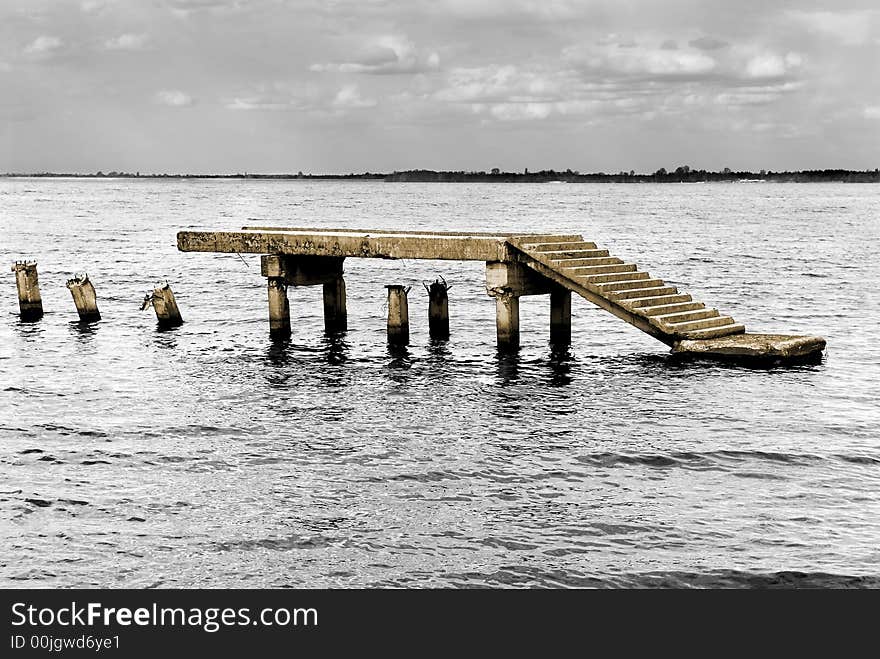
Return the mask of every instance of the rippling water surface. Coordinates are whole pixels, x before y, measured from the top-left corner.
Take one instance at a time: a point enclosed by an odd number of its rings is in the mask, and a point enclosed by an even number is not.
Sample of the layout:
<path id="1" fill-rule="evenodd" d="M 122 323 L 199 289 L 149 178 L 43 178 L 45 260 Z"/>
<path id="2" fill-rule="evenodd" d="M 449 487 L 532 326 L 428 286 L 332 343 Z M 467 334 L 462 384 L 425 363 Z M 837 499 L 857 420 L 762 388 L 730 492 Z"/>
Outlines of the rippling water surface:
<path id="1" fill-rule="evenodd" d="M 269 587 L 880 585 L 880 349 L 878 321 L 880 186 L 787 184 L 649 185 L 529 185 L 9 179 L 0 181 L 0 261 L 6 269 L 0 294 L 0 586 Z M 319 288 L 290 289 L 294 334 L 290 343 L 271 343 L 267 332 L 265 289 L 257 256 L 179 253 L 174 234 L 184 228 L 238 228 L 250 217 L 286 225 L 578 232 L 729 313 L 753 330 L 822 334 L 830 346 L 821 365 L 769 370 L 670 362 L 665 346 L 580 299 L 573 300 L 573 346 L 561 355 L 548 348 L 548 301 L 542 296 L 522 301 L 522 349 L 518 357 L 500 358 L 494 349 L 494 303 L 485 295 L 482 263 L 346 260 L 350 332 L 342 338 L 323 337 Z M 411 346 L 398 352 L 385 347 L 384 308 L 386 283 L 410 284 Z M 11 262 L 37 258 L 46 316 L 36 324 L 19 323 Z M 419 282 L 441 275 L 450 281 L 452 340 L 434 345 L 427 339 L 427 298 Z M 177 330 L 158 332 L 152 312 L 138 312 L 144 293 L 166 277 L 175 289 L 186 323 Z M 80 270 L 91 274 L 104 320 L 82 328 L 63 282 Z"/>

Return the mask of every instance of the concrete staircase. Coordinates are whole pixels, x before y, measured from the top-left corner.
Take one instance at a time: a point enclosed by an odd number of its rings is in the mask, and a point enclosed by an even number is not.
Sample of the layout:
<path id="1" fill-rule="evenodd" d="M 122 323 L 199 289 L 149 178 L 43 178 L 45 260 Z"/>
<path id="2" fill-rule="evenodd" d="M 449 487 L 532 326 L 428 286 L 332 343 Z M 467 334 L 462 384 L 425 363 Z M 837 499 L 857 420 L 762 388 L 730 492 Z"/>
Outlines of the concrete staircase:
<path id="1" fill-rule="evenodd" d="M 731 317 L 692 299 L 690 295 L 639 269 L 636 264 L 628 263 L 610 255 L 608 250 L 598 248 L 596 244 L 572 237 L 561 242 L 535 242 L 536 237 L 524 236 L 509 239 L 513 254 L 518 261 L 558 284 L 574 292 L 670 346 L 680 340 L 709 339 L 744 333 L 746 328 Z"/>

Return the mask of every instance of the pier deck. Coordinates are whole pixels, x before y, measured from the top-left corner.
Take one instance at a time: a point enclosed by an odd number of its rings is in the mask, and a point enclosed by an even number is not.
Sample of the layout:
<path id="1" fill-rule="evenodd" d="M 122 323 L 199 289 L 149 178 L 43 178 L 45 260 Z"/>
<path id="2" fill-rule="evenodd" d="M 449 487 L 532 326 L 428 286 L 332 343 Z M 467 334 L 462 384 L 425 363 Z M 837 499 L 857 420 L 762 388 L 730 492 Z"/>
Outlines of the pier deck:
<path id="1" fill-rule="evenodd" d="M 487 293 L 496 299 L 498 347 L 517 347 L 519 343 L 519 297 L 524 295 L 551 294 L 551 336 L 570 337 L 570 294 L 575 293 L 673 348 L 677 355 L 748 359 L 766 357 L 779 361 L 820 355 L 826 344 L 822 338 L 770 334 L 746 334 L 744 325 L 671 285 L 576 234 L 532 234 L 334 229 L 291 227 L 249 226 L 237 231 L 183 231 L 178 234 L 178 249 L 189 252 L 262 253 L 263 275 L 269 279 L 270 327 L 289 332 L 286 286 L 325 285 L 325 309 L 330 316 L 344 314 L 344 287 L 342 263 L 345 258 L 460 260 L 486 261 L 487 267 Z"/>

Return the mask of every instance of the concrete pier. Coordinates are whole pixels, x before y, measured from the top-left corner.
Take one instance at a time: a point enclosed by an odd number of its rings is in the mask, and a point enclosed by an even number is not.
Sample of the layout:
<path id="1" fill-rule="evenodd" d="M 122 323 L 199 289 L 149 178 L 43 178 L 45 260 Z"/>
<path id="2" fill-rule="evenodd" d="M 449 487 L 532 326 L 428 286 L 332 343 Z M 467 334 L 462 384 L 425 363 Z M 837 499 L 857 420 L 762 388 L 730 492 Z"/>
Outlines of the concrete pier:
<path id="1" fill-rule="evenodd" d="M 554 344 L 568 344 L 571 339 L 571 292 L 681 353 L 725 358 L 733 351 L 744 351 L 784 361 L 799 360 L 808 355 L 821 355 L 825 342 L 819 337 L 745 335 L 745 325 L 717 309 L 709 307 L 673 285 L 576 234 L 524 234 L 513 232 L 456 232 L 373 229 L 252 226 L 235 231 L 179 231 L 178 248 L 183 251 L 263 254 L 263 275 L 269 279 L 272 326 L 290 332 L 284 286 L 325 285 L 325 327 L 340 326 L 343 315 L 344 285 L 341 281 L 344 258 L 408 259 L 478 261 L 486 262 L 486 291 L 495 299 L 498 348 L 508 351 L 519 346 L 519 297 L 530 295 L 551 295 L 550 337 Z M 406 304 L 406 297 L 389 289 L 389 337 L 402 334 L 402 315 L 392 305 Z M 428 306 L 432 336 L 442 334 L 444 315 L 448 329 L 448 314 L 439 298 Z"/>
<path id="2" fill-rule="evenodd" d="M 152 293 L 148 293 L 142 306 L 143 311 L 149 306 L 153 306 L 160 327 L 167 328 L 180 326 L 183 322 L 175 297 L 167 281 L 164 285 L 155 288 Z"/>
<path id="3" fill-rule="evenodd" d="M 449 323 L 448 300 L 448 290 L 452 287 L 441 277 L 428 285 L 424 285 L 429 295 L 428 317 L 429 325 L 429 337 L 435 340 L 447 340 L 450 334 Z"/>
<path id="4" fill-rule="evenodd" d="M 44 315 L 39 287 L 36 262 L 20 261 L 13 265 L 11 272 L 15 272 L 21 320 L 29 322 L 39 320 Z"/>
<path id="5" fill-rule="evenodd" d="M 559 287 L 553 289 L 550 294 L 550 340 L 553 345 L 560 346 L 565 346 L 571 344 L 571 292 L 563 288 Z"/>
<path id="6" fill-rule="evenodd" d="M 97 306 L 96 293 L 95 289 L 87 274 L 75 276 L 67 281 L 66 284 L 72 295 L 81 322 L 92 322 L 100 320 L 101 316 Z"/>
<path id="7" fill-rule="evenodd" d="M 411 288 L 400 285 L 386 285 L 388 293 L 387 302 L 387 334 L 389 343 L 399 345 L 405 345 L 409 343 L 409 319 L 407 294 Z"/>
<path id="8" fill-rule="evenodd" d="M 278 339 L 288 338 L 291 334 L 290 314 L 289 303 L 287 295 L 287 286 L 282 277 L 268 277 L 267 282 L 270 336 Z"/>
<path id="9" fill-rule="evenodd" d="M 343 332 L 347 330 L 347 314 L 346 291 L 344 278 L 340 276 L 331 281 L 323 284 L 323 301 L 325 332 L 329 334 Z"/>

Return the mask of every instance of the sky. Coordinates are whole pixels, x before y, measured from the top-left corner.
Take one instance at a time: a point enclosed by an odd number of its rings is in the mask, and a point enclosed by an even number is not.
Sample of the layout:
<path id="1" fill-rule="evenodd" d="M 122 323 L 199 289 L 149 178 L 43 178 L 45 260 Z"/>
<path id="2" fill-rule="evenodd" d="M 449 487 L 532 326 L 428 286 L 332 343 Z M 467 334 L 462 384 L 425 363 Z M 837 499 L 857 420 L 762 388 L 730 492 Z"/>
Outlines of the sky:
<path id="1" fill-rule="evenodd" d="M 574 169 L 584 172 L 650 171 L 687 165 L 694 169 L 873 169 L 880 166 L 880 5 L 875 1 L 639 0 L 0 0 L 0 171 L 224 173 L 251 172 L 382 172 L 419 168 L 458 170 Z"/>

